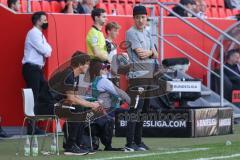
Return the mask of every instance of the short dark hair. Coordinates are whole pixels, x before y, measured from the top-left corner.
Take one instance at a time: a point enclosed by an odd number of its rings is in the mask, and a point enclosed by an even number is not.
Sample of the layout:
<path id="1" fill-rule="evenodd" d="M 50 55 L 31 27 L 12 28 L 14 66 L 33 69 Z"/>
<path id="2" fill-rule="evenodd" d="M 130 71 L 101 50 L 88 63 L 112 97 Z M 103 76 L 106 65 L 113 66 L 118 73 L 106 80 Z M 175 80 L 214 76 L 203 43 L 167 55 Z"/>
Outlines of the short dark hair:
<path id="1" fill-rule="evenodd" d="M 100 8 L 97 8 L 93 9 L 91 13 L 91 18 L 92 16 L 93 21 L 95 21 L 95 17 L 98 16 L 102 15 L 101 14 L 106 12 L 104 9 Z"/>
<path id="2" fill-rule="evenodd" d="M 90 61 L 90 56 L 85 53 L 80 51 L 77 51 L 72 55 L 71 60 L 71 66 L 74 68 L 76 68 L 80 65 L 84 65 L 88 62 Z"/>
<path id="3" fill-rule="evenodd" d="M 41 18 L 41 16 L 45 15 L 46 17 L 47 14 L 45 12 L 41 11 L 37 12 L 35 12 L 32 16 L 32 24 L 35 25 L 40 18 Z"/>
<path id="4" fill-rule="evenodd" d="M 226 54 L 226 60 L 230 59 L 230 57 L 236 53 L 240 54 L 240 49 L 238 48 L 233 49 L 229 50 Z"/>
<path id="5" fill-rule="evenodd" d="M 16 4 L 18 0 L 8 0 L 7 3 L 8 7 L 11 8 L 12 6 L 12 4 Z"/>

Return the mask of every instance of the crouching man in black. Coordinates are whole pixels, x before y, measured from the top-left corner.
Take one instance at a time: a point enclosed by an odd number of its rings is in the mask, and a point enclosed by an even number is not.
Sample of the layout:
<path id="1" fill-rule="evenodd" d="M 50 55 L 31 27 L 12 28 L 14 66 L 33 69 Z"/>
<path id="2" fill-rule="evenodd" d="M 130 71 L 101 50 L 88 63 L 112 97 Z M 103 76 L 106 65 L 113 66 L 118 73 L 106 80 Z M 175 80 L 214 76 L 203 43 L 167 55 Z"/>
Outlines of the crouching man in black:
<path id="1" fill-rule="evenodd" d="M 89 67 L 90 57 L 86 54 L 79 51 L 76 51 L 71 58 L 70 65 L 64 64 L 63 66 L 67 65 L 64 69 L 59 68 L 57 72 L 56 71 L 50 79 L 48 86 L 45 87 L 39 97 L 37 105 L 35 107 L 35 114 L 54 114 L 54 105 L 56 102 L 60 102 L 74 106 L 76 109 L 72 112 L 79 112 L 83 111 L 84 106 L 89 109 L 96 111 L 98 110 L 100 106 L 98 102 L 89 102 L 77 96 L 77 92 L 79 79 L 79 75 L 85 73 Z M 68 136 L 64 145 L 64 155 L 84 155 L 89 153 L 89 150 L 84 149 L 80 147 L 80 139 L 83 132 L 84 126 L 83 122 L 68 122 Z M 66 130 L 64 130 L 64 138 L 67 135 Z"/>

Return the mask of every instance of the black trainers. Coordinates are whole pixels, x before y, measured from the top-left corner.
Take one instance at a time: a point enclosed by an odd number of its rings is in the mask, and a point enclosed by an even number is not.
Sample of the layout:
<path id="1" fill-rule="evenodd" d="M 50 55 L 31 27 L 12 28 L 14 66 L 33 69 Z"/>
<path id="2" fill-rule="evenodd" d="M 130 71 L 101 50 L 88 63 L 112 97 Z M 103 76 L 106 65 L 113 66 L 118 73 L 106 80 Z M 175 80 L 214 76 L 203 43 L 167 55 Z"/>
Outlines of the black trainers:
<path id="1" fill-rule="evenodd" d="M 132 145 L 126 145 L 124 148 L 124 152 L 130 152 L 139 151 L 138 146 L 134 144 L 130 144 Z"/>
<path id="2" fill-rule="evenodd" d="M 96 150 L 92 149 L 90 148 L 92 147 L 88 147 L 81 145 L 80 144 L 79 148 L 85 150 L 87 150 L 89 155 L 95 154 L 96 152 Z"/>
<path id="3" fill-rule="evenodd" d="M 79 155 L 79 156 L 88 154 L 90 152 L 87 150 L 81 149 L 75 144 L 74 144 L 70 147 L 65 149 L 64 154 L 65 155 Z"/>
<path id="4" fill-rule="evenodd" d="M 6 131 L 1 130 L 0 133 L 0 138 L 7 138 L 12 137 L 5 132 Z"/>
<path id="5" fill-rule="evenodd" d="M 149 147 L 142 142 L 142 144 L 141 142 L 138 146 L 137 144 L 138 150 L 142 151 L 146 151 L 149 150 Z"/>
<path id="6" fill-rule="evenodd" d="M 97 152 L 93 149 L 88 149 L 88 154 L 91 155 L 95 154 Z"/>
<path id="7" fill-rule="evenodd" d="M 125 149 L 121 148 L 114 148 L 110 146 L 111 147 L 106 147 L 105 146 L 104 151 L 123 151 Z"/>

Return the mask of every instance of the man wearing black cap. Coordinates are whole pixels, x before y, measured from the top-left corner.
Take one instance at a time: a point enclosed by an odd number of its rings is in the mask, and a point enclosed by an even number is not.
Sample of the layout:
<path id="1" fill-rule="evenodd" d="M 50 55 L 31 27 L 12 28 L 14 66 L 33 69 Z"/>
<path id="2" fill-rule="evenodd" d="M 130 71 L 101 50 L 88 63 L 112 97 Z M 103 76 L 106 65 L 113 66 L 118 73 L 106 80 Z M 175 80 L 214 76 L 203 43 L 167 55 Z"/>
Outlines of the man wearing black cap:
<path id="1" fill-rule="evenodd" d="M 129 91 L 131 98 L 132 104 L 131 102 L 129 113 L 130 115 L 134 114 L 139 115 L 138 113 L 146 112 L 146 109 L 149 104 L 149 100 L 141 97 L 137 105 L 136 104 L 136 96 L 131 95 L 131 86 L 136 86 L 136 82 L 140 79 L 144 79 L 148 78 L 152 79 L 155 65 L 155 58 L 157 58 L 157 53 L 152 42 L 150 31 L 146 30 L 147 22 L 147 12 L 145 6 L 135 6 L 133 10 L 133 14 L 134 24 L 126 33 L 126 41 L 130 44 L 127 50 L 129 58 L 131 64 L 129 78 Z M 127 124 L 127 143 L 125 147 L 125 152 L 136 151 L 145 151 L 149 149 L 142 141 L 142 132 L 143 122 L 137 121 L 133 119 L 130 119 Z"/>

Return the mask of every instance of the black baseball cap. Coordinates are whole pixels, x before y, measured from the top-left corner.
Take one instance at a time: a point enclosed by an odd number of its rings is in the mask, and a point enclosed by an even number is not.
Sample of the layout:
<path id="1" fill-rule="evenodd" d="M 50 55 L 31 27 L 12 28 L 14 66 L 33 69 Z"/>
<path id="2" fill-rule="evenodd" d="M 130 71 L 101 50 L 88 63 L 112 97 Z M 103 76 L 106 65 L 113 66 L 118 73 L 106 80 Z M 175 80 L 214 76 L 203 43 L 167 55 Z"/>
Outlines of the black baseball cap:
<path id="1" fill-rule="evenodd" d="M 133 10 L 133 16 L 138 15 L 143 15 L 141 14 L 147 15 L 147 11 L 145 6 L 139 5 L 137 6 L 135 6 Z"/>

